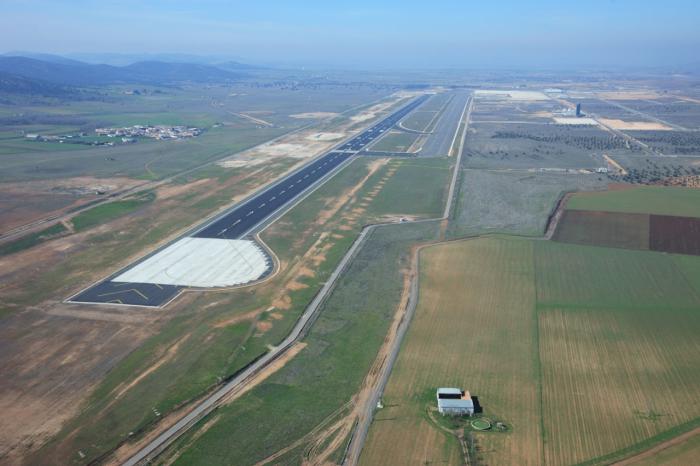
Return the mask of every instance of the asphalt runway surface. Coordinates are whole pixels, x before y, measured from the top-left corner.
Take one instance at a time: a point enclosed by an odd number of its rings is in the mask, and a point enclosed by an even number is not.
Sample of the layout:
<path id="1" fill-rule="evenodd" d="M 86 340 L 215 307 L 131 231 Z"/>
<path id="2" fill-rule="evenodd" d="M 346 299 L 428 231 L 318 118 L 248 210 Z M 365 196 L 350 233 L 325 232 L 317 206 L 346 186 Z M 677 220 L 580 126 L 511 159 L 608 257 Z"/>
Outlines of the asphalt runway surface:
<path id="1" fill-rule="evenodd" d="M 311 188 L 336 169 L 384 134 L 409 113 L 424 102 L 429 97 L 424 95 L 417 98 L 374 125 L 319 158 L 297 170 L 278 182 L 209 222 L 190 236 L 199 238 L 242 239 L 273 216 L 277 212 Z M 159 307 L 171 301 L 185 287 L 174 285 L 162 285 L 146 283 L 113 282 L 111 279 L 141 262 L 143 258 L 67 300 L 68 302 L 134 305 L 152 307 Z"/>
<path id="2" fill-rule="evenodd" d="M 89 288 L 69 300 L 73 302 L 96 303 L 106 303 L 132 305 L 147 306 L 151 307 L 163 305 L 173 299 L 184 288 L 180 286 L 145 283 L 115 282 L 109 280 L 105 280 Z"/>
<path id="3" fill-rule="evenodd" d="M 244 203 L 227 214 L 191 236 L 199 238 L 210 238 L 239 239 L 277 210 L 305 191 L 325 175 L 354 155 L 347 152 L 334 152 L 327 154 L 308 165 L 298 172 L 264 193 Z"/>
<path id="4" fill-rule="evenodd" d="M 417 155 L 421 157 L 436 157 L 447 156 L 460 123 L 460 118 L 471 93 L 466 92 L 456 92 L 454 97 L 449 103 L 438 120 L 433 132 L 427 139 L 422 147 L 421 151 Z"/>

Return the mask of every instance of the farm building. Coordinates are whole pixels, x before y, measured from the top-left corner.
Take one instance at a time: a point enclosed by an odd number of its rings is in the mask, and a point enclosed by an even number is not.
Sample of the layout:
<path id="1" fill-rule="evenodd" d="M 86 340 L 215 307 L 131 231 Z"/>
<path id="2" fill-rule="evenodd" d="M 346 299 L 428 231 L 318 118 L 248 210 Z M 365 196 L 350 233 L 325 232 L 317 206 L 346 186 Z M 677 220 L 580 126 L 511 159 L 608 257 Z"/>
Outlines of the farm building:
<path id="1" fill-rule="evenodd" d="M 437 399 L 438 411 L 444 415 L 470 415 L 474 414 L 474 404 L 468 391 L 464 391 L 458 388 L 437 388 Z"/>

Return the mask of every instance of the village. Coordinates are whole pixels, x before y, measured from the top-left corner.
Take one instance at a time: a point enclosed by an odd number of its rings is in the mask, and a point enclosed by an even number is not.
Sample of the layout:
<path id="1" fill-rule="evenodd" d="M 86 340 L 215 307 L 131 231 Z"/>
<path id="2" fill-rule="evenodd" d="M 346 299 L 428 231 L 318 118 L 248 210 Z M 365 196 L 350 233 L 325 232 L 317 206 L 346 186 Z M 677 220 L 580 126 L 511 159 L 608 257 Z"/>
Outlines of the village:
<path id="1" fill-rule="evenodd" d="M 118 144 L 128 144 L 137 142 L 137 138 L 144 137 L 160 140 L 174 140 L 185 139 L 199 136 L 204 130 L 195 127 L 177 126 L 167 126 L 159 125 L 155 126 L 133 125 L 135 126 L 116 128 L 99 128 L 95 129 L 96 137 L 90 136 L 86 132 L 82 132 L 75 134 L 53 135 L 45 135 L 34 133 L 29 133 L 25 134 L 25 138 L 30 141 L 47 142 L 52 142 L 89 145 L 94 146 L 114 146 Z"/>
<path id="2" fill-rule="evenodd" d="M 142 137 L 147 137 L 160 140 L 164 140 L 181 139 L 195 137 L 201 134 L 202 130 L 196 127 L 152 125 L 145 126 L 143 125 L 134 125 L 134 126 L 118 128 L 96 128 L 95 133 L 100 136 L 129 138 Z"/>

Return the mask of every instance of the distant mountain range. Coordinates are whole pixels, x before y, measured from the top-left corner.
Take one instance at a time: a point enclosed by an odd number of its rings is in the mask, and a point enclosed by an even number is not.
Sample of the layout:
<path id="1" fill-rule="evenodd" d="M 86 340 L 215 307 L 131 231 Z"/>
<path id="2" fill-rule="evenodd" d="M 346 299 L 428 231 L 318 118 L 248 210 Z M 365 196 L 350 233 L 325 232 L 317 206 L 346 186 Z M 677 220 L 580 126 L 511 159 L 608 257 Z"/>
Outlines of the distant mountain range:
<path id="1" fill-rule="evenodd" d="M 78 89 L 71 86 L 65 86 L 45 81 L 7 73 L 0 71 L 0 93 L 28 95 L 51 97 L 67 97 L 75 95 L 79 93 Z"/>
<path id="2" fill-rule="evenodd" d="M 47 54 L 32 54 L 32 57 L 0 55 L 0 91 L 11 92 L 23 89 L 29 90 L 33 87 L 40 90 L 57 92 L 70 87 L 80 87 L 99 86 L 111 84 L 167 84 L 189 82 L 207 83 L 236 81 L 245 76 L 244 71 L 255 68 L 235 62 L 224 62 L 219 66 L 197 63 L 180 63 L 157 61 L 142 61 L 123 66 L 87 63 L 59 56 Z"/>

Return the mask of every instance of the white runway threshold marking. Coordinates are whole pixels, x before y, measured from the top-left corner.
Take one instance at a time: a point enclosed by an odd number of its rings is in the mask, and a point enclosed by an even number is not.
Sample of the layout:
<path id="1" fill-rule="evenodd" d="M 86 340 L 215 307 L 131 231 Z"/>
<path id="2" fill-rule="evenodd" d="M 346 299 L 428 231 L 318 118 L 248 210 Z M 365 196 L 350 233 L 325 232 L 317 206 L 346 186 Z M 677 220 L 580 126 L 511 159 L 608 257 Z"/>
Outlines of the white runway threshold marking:
<path id="1" fill-rule="evenodd" d="M 265 273 L 270 265 L 266 256 L 257 244 L 252 241 L 240 240 L 185 237 L 180 240 L 111 280 L 117 282 L 128 282 L 199 287 L 222 287 L 243 284 L 257 279 Z"/>

